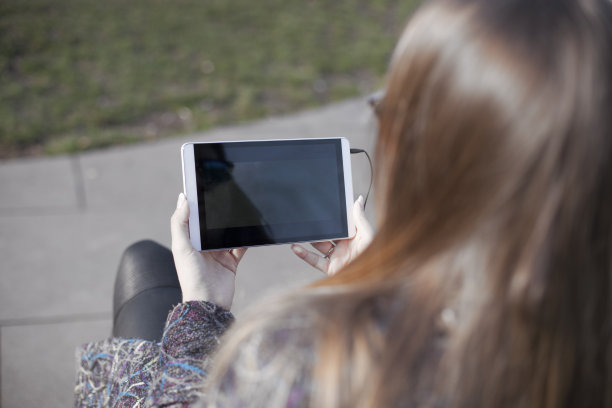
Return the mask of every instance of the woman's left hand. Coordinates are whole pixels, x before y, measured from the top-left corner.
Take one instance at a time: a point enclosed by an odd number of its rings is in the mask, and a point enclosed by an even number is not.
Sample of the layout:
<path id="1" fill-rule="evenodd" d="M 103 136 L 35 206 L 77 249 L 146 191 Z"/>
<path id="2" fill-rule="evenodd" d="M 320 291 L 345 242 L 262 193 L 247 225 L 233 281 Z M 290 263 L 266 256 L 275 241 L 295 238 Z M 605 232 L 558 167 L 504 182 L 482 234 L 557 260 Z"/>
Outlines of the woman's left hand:
<path id="1" fill-rule="evenodd" d="M 355 222 L 356 232 L 355 236 L 351 238 L 334 241 L 316 242 L 311 244 L 318 252 L 310 251 L 300 245 L 294 244 L 290 247 L 296 255 L 315 268 L 321 271 L 329 276 L 333 275 L 356 258 L 369 244 L 373 238 L 373 231 L 368 221 L 365 216 L 364 199 L 361 195 L 353 206 L 353 218 Z"/>
<path id="2" fill-rule="evenodd" d="M 194 249 L 189 238 L 189 206 L 185 197 L 181 192 L 178 199 L 177 207 L 171 219 L 172 251 L 183 296 L 183 302 L 194 300 L 209 301 L 230 311 L 234 296 L 235 280 L 237 267 L 245 252 L 245 248 L 240 249 L 200 252 Z"/>

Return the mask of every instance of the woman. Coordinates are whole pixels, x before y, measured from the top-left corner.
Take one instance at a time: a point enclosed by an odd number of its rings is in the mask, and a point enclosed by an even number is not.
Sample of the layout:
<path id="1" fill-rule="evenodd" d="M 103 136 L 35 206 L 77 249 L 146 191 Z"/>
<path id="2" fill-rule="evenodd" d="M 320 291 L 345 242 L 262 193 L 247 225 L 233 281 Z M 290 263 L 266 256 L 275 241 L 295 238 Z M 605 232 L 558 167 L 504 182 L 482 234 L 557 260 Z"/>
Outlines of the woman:
<path id="1" fill-rule="evenodd" d="M 377 159 L 378 233 L 362 254 L 356 242 L 346 242 L 325 261 L 323 243 L 318 254 L 295 247 L 296 253 L 334 275 L 307 288 L 262 305 L 225 335 L 213 367 L 209 360 L 232 317 L 222 308 L 231 305 L 235 270 L 244 251 L 199 255 L 186 240 L 187 209 L 182 197 L 173 219 L 173 251 L 185 302 L 172 311 L 159 349 L 138 341 L 134 347 L 150 350 L 152 360 L 160 368 L 150 376 L 146 400 L 152 405 L 190 404 L 200 395 L 199 406 L 424 407 L 612 407 L 612 114 L 612 14 L 609 0 L 436 0 L 427 2 L 413 15 L 394 52 L 384 98 L 378 106 L 379 128 Z M 117 398 L 118 404 L 136 401 Z M 184 327 L 200 330 L 197 336 Z"/>

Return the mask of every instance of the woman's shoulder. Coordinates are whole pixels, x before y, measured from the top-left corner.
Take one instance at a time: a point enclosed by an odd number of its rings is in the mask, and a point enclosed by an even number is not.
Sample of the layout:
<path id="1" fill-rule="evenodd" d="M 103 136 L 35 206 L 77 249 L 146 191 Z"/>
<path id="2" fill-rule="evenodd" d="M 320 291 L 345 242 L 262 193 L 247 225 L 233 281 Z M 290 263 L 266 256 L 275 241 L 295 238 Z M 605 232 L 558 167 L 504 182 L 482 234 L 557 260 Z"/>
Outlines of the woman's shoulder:
<path id="1" fill-rule="evenodd" d="M 292 407 L 303 406 L 311 393 L 312 372 L 317 360 L 316 350 L 318 315 L 316 308 L 309 307 L 302 291 L 269 298 L 242 314 L 225 338 L 216 360 L 215 370 L 208 384 L 207 406 L 241 406 Z"/>
<path id="2" fill-rule="evenodd" d="M 352 291 L 341 288 L 308 288 L 267 299 L 240 316 L 236 324 L 229 332 L 217 357 L 216 369 L 209 381 L 207 406 L 245 406 L 288 407 L 307 406 L 313 394 L 315 373 L 325 361 L 325 353 L 320 353 L 326 344 L 327 334 L 336 330 L 352 330 L 346 319 L 347 314 L 366 312 L 374 330 L 384 331 L 384 316 L 388 308 L 388 300 L 377 296 L 371 297 L 358 296 Z"/>
<path id="3" fill-rule="evenodd" d="M 242 346 L 236 348 L 236 352 L 244 356 L 239 361 L 257 364 L 257 366 L 268 366 L 275 361 L 284 360 L 291 355 L 293 361 L 297 361 L 304 355 L 311 356 L 320 317 L 318 309 L 309 307 L 301 292 L 297 292 L 271 299 L 256 306 L 250 311 L 232 328 L 229 343 L 242 343 Z"/>
<path id="4" fill-rule="evenodd" d="M 310 352 L 324 328 L 341 324 L 346 321 L 347 317 L 357 314 L 362 315 L 374 325 L 381 328 L 385 328 L 391 315 L 396 314 L 401 307 L 396 296 L 389 292 L 381 293 L 371 293 L 366 296 L 360 292 L 338 287 L 330 288 L 318 287 L 304 289 L 283 294 L 269 299 L 259 304 L 240 318 L 238 323 L 232 328 L 232 337 L 256 344 L 258 349 L 262 347 L 300 349 Z"/>

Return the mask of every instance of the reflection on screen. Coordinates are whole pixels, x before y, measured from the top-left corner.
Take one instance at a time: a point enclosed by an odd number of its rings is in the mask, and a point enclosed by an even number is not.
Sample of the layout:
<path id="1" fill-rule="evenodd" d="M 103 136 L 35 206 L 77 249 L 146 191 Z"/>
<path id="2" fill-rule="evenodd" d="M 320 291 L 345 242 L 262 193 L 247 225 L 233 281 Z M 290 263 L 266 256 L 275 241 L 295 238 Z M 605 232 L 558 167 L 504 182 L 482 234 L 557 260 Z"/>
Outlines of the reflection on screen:
<path id="1" fill-rule="evenodd" d="M 346 213 L 344 195 L 344 182 L 340 140 L 311 140 L 296 142 L 256 142 L 201 144 L 195 145 L 198 196 L 203 243 L 210 244 L 217 239 L 213 247 L 228 247 L 249 244 L 259 244 L 307 240 L 346 235 Z"/>

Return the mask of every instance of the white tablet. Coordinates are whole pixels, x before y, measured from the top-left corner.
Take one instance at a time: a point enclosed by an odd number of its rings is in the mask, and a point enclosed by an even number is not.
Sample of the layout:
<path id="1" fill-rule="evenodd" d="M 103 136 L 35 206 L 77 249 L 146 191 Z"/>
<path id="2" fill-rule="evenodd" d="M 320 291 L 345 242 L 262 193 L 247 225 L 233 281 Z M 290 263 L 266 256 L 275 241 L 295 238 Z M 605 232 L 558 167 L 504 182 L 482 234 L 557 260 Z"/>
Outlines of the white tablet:
<path id="1" fill-rule="evenodd" d="M 183 177 L 184 189 L 190 208 L 189 226 L 191 241 L 196 250 L 210 250 L 311 241 L 333 240 L 351 237 L 355 232 L 352 216 L 353 193 L 349 142 L 343 138 L 328 138 L 324 139 L 307 139 L 196 143 L 187 143 L 182 146 Z"/>

